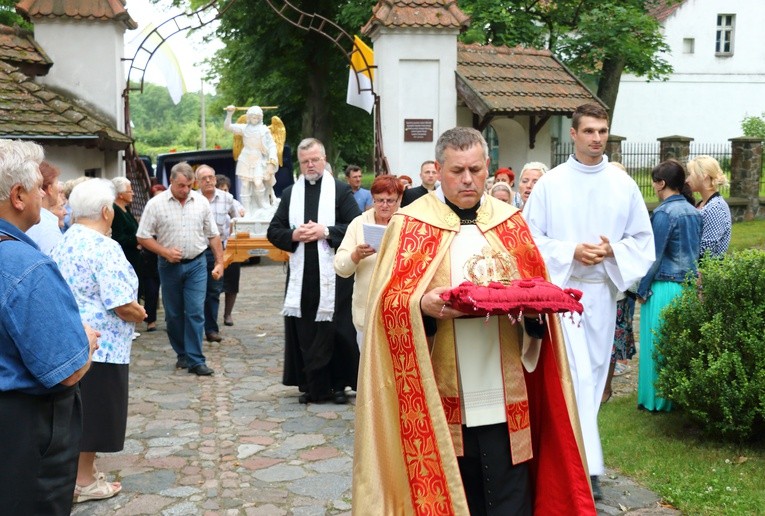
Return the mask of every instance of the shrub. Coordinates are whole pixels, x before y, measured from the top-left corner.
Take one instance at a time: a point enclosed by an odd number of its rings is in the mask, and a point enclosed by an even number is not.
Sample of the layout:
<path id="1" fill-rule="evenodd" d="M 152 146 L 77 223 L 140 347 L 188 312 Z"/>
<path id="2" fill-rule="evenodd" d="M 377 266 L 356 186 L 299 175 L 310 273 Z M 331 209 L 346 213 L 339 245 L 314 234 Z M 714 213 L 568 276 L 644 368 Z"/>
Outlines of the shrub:
<path id="1" fill-rule="evenodd" d="M 656 388 L 665 396 L 682 406 L 691 419 L 709 436 L 739 443 L 761 436 L 765 423 L 765 251 L 747 250 L 727 255 L 723 260 L 704 259 L 699 267 L 702 280 L 701 296 L 694 284 L 687 285 L 680 296 L 666 309 L 658 334 L 656 350 L 662 361 Z"/>

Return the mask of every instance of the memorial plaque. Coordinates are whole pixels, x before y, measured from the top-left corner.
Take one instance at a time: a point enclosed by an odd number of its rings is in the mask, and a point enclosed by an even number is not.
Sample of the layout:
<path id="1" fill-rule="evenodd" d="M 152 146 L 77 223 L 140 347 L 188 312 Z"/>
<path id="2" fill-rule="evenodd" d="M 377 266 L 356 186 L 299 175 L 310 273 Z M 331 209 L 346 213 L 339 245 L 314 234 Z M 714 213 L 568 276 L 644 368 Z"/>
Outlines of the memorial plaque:
<path id="1" fill-rule="evenodd" d="M 404 119 L 404 142 L 433 142 L 433 119 Z"/>

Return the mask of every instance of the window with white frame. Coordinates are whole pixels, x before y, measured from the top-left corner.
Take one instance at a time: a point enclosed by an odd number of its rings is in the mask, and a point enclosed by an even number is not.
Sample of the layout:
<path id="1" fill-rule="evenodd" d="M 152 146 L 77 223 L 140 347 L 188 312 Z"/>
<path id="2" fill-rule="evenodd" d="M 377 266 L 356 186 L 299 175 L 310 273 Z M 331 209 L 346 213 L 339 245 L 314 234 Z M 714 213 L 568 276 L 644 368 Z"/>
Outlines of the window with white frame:
<path id="1" fill-rule="evenodd" d="M 728 56 L 733 55 L 734 45 L 735 14 L 718 14 L 717 17 L 715 52 L 717 56 Z"/>

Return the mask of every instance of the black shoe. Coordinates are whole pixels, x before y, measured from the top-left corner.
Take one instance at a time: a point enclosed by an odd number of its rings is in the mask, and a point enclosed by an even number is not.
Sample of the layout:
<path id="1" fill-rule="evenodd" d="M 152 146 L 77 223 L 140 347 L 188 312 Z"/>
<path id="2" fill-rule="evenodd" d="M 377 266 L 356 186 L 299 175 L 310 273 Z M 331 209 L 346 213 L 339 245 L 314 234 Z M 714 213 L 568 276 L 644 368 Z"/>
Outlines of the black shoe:
<path id="1" fill-rule="evenodd" d="M 598 476 L 594 475 L 590 477 L 591 483 L 593 496 L 594 500 L 598 501 L 603 499 L 603 496 Z"/>
<path id="2" fill-rule="evenodd" d="M 188 364 L 185 359 L 181 358 L 179 358 L 176 363 L 175 367 L 177 368 L 175 369 L 186 369 L 188 368 Z"/>
<path id="3" fill-rule="evenodd" d="M 313 403 L 320 404 L 328 401 L 334 398 L 331 393 L 324 396 L 318 397 L 314 396 L 308 392 L 301 394 L 298 400 L 300 404 L 306 404 Z"/>
<path id="4" fill-rule="evenodd" d="M 347 404 L 348 402 L 348 398 L 344 391 L 345 390 L 339 390 L 334 392 L 333 397 L 333 402 L 336 404 Z"/>
<path id="5" fill-rule="evenodd" d="M 214 371 L 203 363 L 194 366 L 189 368 L 187 372 L 195 374 L 198 376 L 206 376 L 213 375 Z"/>
<path id="6" fill-rule="evenodd" d="M 221 336 L 216 332 L 211 332 L 206 334 L 206 340 L 209 342 L 220 342 L 223 340 Z"/>

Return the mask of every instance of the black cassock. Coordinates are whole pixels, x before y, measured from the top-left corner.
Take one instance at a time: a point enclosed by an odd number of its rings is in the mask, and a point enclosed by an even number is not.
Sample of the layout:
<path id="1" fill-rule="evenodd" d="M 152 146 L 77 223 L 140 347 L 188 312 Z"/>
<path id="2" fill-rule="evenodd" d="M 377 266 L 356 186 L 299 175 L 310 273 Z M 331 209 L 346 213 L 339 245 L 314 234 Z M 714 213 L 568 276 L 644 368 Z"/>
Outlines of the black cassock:
<path id="1" fill-rule="evenodd" d="M 305 243 L 305 260 L 301 296 L 301 317 L 285 317 L 285 357 L 283 384 L 298 386 L 300 391 L 309 393 L 317 399 L 329 396 L 333 390 L 340 390 L 347 386 L 356 389 L 359 355 L 355 329 L 352 322 L 351 308 L 354 277 L 344 278 L 336 276 L 335 307 L 333 322 L 315 322 L 319 301 L 319 279 L 318 242 Z M 350 187 L 346 184 L 335 180 L 335 225 L 329 228 L 330 235 L 328 241 L 333 249 L 337 249 L 342 241 L 349 222 L 361 214 Z M 295 252 L 298 243 L 292 241 L 292 230 L 289 220 L 289 208 L 293 186 L 289 186 L 282 193 L 281 201 L 267 231 L 267 238 L 275 246 L 287 252 Z M 304 222 L 317 221 L 321 181 L 328 179 L 322 178 L 313 185 L 305 181 L 305 193 Z"/>

